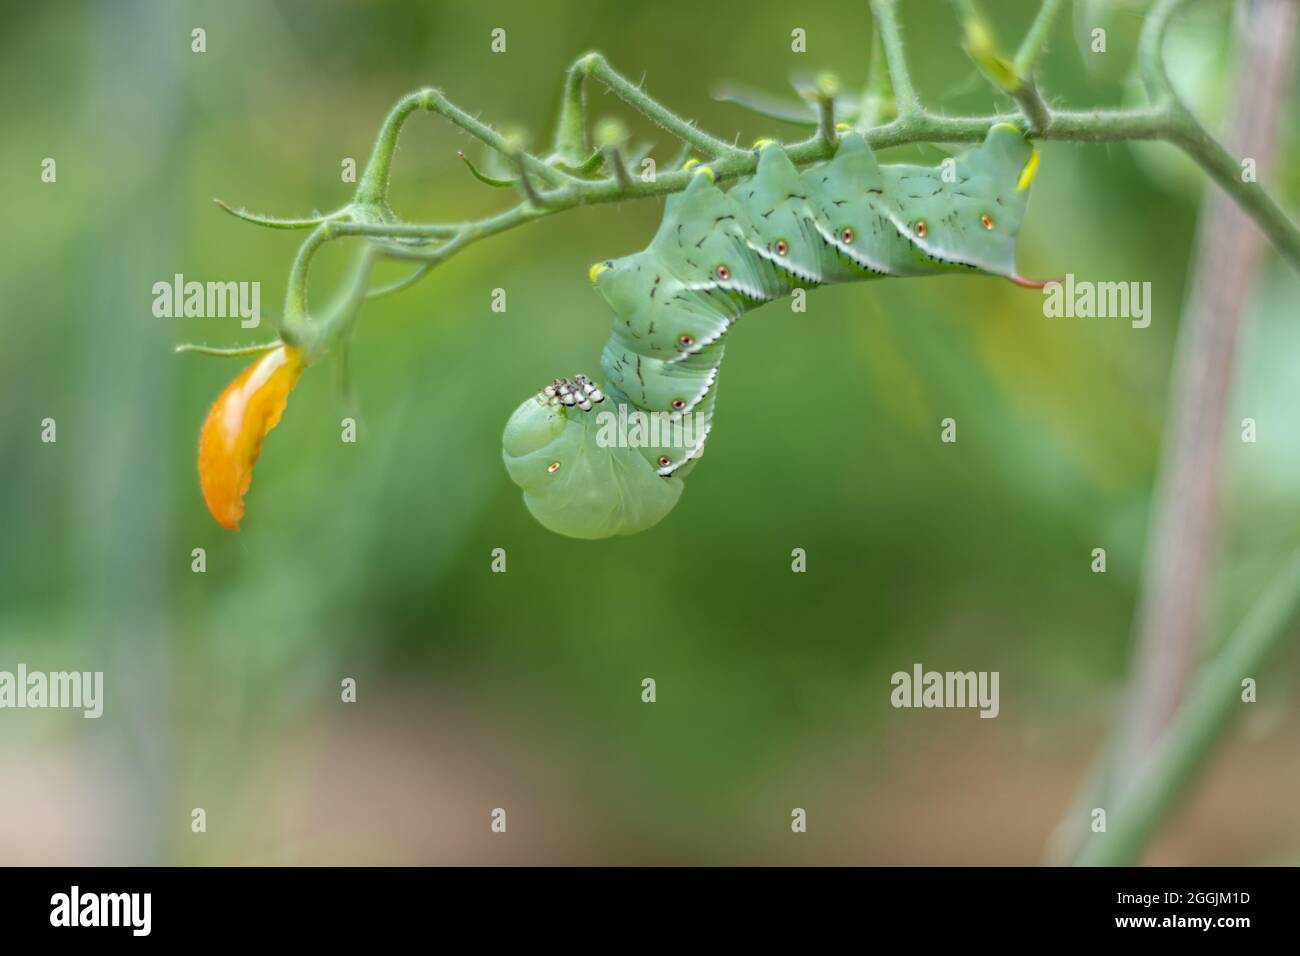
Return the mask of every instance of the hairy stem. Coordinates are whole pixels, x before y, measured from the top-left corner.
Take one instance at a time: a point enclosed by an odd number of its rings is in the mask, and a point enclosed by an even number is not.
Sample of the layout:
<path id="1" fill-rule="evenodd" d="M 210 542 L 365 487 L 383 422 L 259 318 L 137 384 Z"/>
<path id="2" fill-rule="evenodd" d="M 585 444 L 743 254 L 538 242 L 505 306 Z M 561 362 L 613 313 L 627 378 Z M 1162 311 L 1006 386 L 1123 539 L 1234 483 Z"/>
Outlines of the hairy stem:
<path id="1" fill-rule="evenodd" d="M 1039 92 L 1032 76 L 1024 76 L 1014 89 L 1010 92 L 1020 106 L 1028 125 L 1029 133 L 1043 133 L 1052 122 L 1052 114 Z"/>
<path id="2" fill-rule="evenodd" d="M 876 28 L 881 41 L 899 118 L 904 119 L 921 113 L 922 109 L 907 66 L 897 16 L 897 0 L 871 0 L 871 9 L 875 19 Z"/>
<path id="3" fill-rule="evenodd" d="M 559 117 L 557 121 L 553 146 L 554 154 L 572 167 L 579 165 L 591 150 L 587 121 L 584 72 L 576 62 L 566 74 Z"/>
<path id="4" fill-rule="evenodd" d="M 658 125 L 702 152 L 706 158 L 721 157 L 744 152 L 737 147 L 714 137 L 697 128 L 694 124 L 680 117 L 645 93 L 638 85 L 632 83 L 612 68 L 601 53 L 591 52 L 578 59 L 578 67 L 589 76 L 595 77 L 613 93 Z"/>
<path id="5" fill-rule="evenodd" d="M 1038 13 L 1026 34 L 1015 56 L 1014 64 L 1018 73 L 1025 77 L 1031 76 L 1038 58 L 1044 50 L 1047 39 L 1064 4 L 1064 0 L 1043 0 Z"/>
<path id="6" fill-rule="evenodd" d="M 577 170 L 571 162 L 587 145 L 584 80 L 589 77 L 707 159 L 719 182 L 754 173 L 757 156 L 706 132 L 663 105 L 611 67 L 599 52 L 580 56 L 566 73 L 552 163 L 516 148 L 499 133 L 451 102 L 439 89 L 427 88 L 401 98 L 385 119 L 351 206 L 320 220 L 287 220 L 294 226 L 315 226 L 301 247 L 291 272 L 283 327 L 291 335 L 308 321 L 306 279 L 312 257 L 325 242 L 344 236 L 366 236 L 385 257 L 423 262 L 424 266 L 406 279 L 375 294 L 407 288 L 468 245 L 538 218 L 581 206 L 660 196 L 684 189 L 692 177 L 688 171 L 670 171 L 649 182 L 617 174 L 597 179 L 585 178 L 604 155 L 598 150 Z M 897 0 L 870 0 L 875 23 L 872 74 L 858 121 L 864 138 L 875 150 L 919 142 L 965 142 L 982 140 L 994 123 L 1021 122 L 1036 139 L 1090 142 L 1163 139 L 1186 151 L 1245 209 L 1293 265 L 1300 269 L 1300 232 L 1260 186 L 1240 182 L 1234 161 L 1176 100 L 1160 62 L 1161 44 L 1169 19 L 1185 0 L 1160 0 L 1145 24 L 1139 51 L 1143 79 L 1152 105 L 1130 110 L 1052 111 L 1034 88 L 1017 98 L 1023 112 L 961 117 L 942 116 L 925 110 L 912 84 L 899 27 Z M 435 113 L 517 165 L 526 200 L 513 208 L 471 223 L 402 223 L 387 208 L 387 187 L 398 137 L 405 120 L 417 110 Z M 837 137 L 828 134 L 824 109 L 812 136 L 786 146 L 790 159 L 800 168 L 832 157 Z M 1031 67 L 1059 11 L 1059 0 L 1045 0 L 1016 57 Z M 885 90 L 892 90 L 896 116 L 883 124 Z"/>

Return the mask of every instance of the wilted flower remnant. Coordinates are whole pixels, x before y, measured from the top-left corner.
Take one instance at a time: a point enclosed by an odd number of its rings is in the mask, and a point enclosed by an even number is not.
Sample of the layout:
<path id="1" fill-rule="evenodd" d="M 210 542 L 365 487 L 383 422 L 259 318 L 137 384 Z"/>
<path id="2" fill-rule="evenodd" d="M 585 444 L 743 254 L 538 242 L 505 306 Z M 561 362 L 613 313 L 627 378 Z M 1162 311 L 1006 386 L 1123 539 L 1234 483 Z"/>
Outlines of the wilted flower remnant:
<path id="1" fill-rule="evenodd" d="M 198 465 L 201 489 L 210 512 L 221 525 L 236 531 L 244 512 L 243 499 L 251 483 L 252 471 L 260 453 L 264 438 L 278 423 L 285 407 L 288 395 L 305 367 L 301 350 L 292 346 L 280 345 L 254 361 L 229 383 L 210 408 L 200 434 Z"/>

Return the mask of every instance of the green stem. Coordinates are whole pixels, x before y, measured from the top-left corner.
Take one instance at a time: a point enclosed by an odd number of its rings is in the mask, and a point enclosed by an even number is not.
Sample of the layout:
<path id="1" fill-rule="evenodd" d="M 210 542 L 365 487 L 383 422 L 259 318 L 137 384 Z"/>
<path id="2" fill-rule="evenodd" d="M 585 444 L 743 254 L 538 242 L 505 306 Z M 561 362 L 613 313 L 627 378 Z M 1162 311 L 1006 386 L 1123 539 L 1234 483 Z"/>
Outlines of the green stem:
<path id="1" fill-rule="evenodd" d="M 871 0 L 871 9 L 875 19 L 876 29 L 881 40 L 899 118 L 904 119 L 921 113 L 922 109 L 908 69 L 898 22 L 896 0 Z"/>
<path id="2" fill-rule="evenodd" d="M 1139 71 L 1143 85 L 1152 104 L 1159 104 L 1177 99 L 1165 69 L 1163 54 L 1164 38 L 1173 15 L 1187 0 L 1159 0 L 1148 15 L 1139 38 L 1138 61 Z"/>
<path id="3" fill-rule="evenodd" d="M 403 278 L 383 286 L 373 288 L 366 293 L 366 299 L 378 298 L 402 291 L 413 286 L 423 279 L 431 270 L 433 266 L 429 263 L 424 263 Z"/>
<path id="4" fill-rule="evenodd" d="M 869 53 L 868 76 L 856 122 L 857 128 L 867 129 L 880 124 L 886 114 L 886 105 L 892 97 L 892 89 L 888 71 L 885 61 L 879 27 L 873 28 Z"/>
<path id="5" fill-rule="evenodd" d="M 1037 15 L 1026 34 L 1014 58 L 1014 63 L 1018 74 L 1023 77 L 1030 77 L 1038 58 L 1041 54 L 1059 13 L 1063 6 L 1063 0 L 1043 0 Z"/>
<path id="6" fill-rule="evenodd" d="M 837 133 L 835 128 L 834 97 L 829 95 L 825 95 L 817 97 L 818 117 L 818 138 L 828 146 L 833 147 L 837 139 Z"/>
<path id="7" fill-rule="evenodd" d="M 1052 122 L 1052 114 L 1039 92 L 1032 76 L 1023 75 L 1019 84 L 1009 92 L 1020 106 L 1031 133 L 1043 133 Z"/>
<path id="8" fill-rule="evenodd" d="M 521 154 L 516 154 L 515 161 L 519 173 L 516 185 L 527 202 L 537 209 L 544 209 L 547 205 L 547 201 L 536 189 L 529 176 Z"/>
<path id="9" fill-rule="evenodd" d="M 475 179 L 484 184 L 496 188 L 514 188 L 517 183 L 513 180 L 499 179 L 488 176 L 479 170 L 463 151 L 459 151 L 458 155 Z"/>
<path id="10" fill-rule="evenodd" d="M 576 63 L 567 71 L 560 110 L 556 127 L 553 148 L 554 154 L 570 166 L 578 166 L 591 151 L 586 116 L 585 83 L 585 71 Z"/>
<path id="11" fill-rule="evenodd" d="M 283 342 L 277 339 L 271 342 L 245 346 L 227 347 L 214 347 L 191 343 L 183 343 L 175 346 L 174 351 L 178 353 L 192 353 L 220 357 L 240 357 L 261 354 L 281 346 Z"/>
<path id="12" fill-rule="evenodd" d="M 332 225 L 331 233 L 335 236 L 364 236 L 398 238 L 441 239 L 454 237 L 469 224 L 382 222 L 339 222 Z"/>
<path id="13" fill-rule="evenodd" d="M 284 229 L 302 229 L 311 227 L 333 218 L 341 216 L 347 213 L 347 207 L 328 214 L 309 218 L 297 219 L 289 219 L 272 217 L 250 212 L 244 209 L 233 207 L 217 197 L 213 197 L 213 203 L 231 215 L 241 220 L 271 228 Z"/>
<path id="14" fill-rule="evenodd" d="M 334 235 L 330 223 L 323 223 L 314 228 L 300 247 L 291 267 L 287 285 L 284 313 L 280 323 L 281 338 L 291 344 L 298 345 L 306 332 L 305 327 L 308 322 L 308 280 L 312 261 L 319 248 Z"/>
<path id="15" fill-rule="evenodd" d="M 594 76 L 612 92 L 661 127 L 702 152 L 706 158 L 729 156 L 745 151 L 705 133 L 690 122 L 678 116 L 648 95 L 637 85 L 632 83 L 612 68 L 601 53 L 591 52 L 577 60 L 577 67 L 590 76 Z"/>
<path id="16" fill-rule="evenodd" d="M 425 91 L 405 95 L 392 109 L 381 126 L 369 160 L 357 187 L 355 198 L 357 202 L 372 205 L 382 205 L 386 203 L 392 160 L 400 130 L 407 117 L 424 103 Z"/>
<path id="17" fill-rule="evenodd" d="M 633 181 L 624 163 L 621 152 L 617 146 L 609 146 L 604 149 L 606 155 L 605 164 L 611 171 L 620 188 L 625 191 L 632 187 Z"/>
<path id="18" fill-rule="evenodd" d="M 1189 116 L 1178 126 L 1171 138 L 1186 153 L 1250 216 L 1279 252 L 1295 266 L 1300 268 L 1300 230 L 1258 182 L 1243 182 L 1240 161 L 1229 153 L 1214 137 Z"/>
<path id="19" fill-rule="evenodd" d="M 548 165 L 530 153 L 521 150 L 504 136 L 450 102 L 440 90 L 426 89 L 421 94 L 425 99 L 425 108 L 443 117 L 512 162 L 518 157 L 527 169 L 549 185 L 556 186 L 566 182 L 576 181 L 574 177 L 568 175 Z"/>
<path id="20" fill-rule="evenodd" d="M 1035 65 L 1044 48 L 1063 4 L 1063 0 L 1044 0 L 1014 59 L 1015 71 L 1020 81 L 1017 87 L 1012 92 L 1029 123 L 1031 131 L 1042 131 L 1051 123 L 1051 113 L 1039 92 L 1034 74 Z"/>

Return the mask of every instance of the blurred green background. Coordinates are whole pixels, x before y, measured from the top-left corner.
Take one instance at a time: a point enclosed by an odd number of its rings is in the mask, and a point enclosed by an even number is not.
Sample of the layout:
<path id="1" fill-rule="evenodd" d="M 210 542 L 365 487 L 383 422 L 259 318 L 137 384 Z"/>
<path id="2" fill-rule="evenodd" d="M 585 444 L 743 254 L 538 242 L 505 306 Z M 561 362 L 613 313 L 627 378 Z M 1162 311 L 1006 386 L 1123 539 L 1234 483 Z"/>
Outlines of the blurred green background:
<path id="1" fill-rule="evenodd" d="M 1153 283 L 1153 324 L 1043 318 L 1040 295 L 995 279 L 964 276 L 818 290 L 801 316 L 778 304 L 753 313 L 730 338 L 713 438 L 678 507 L 657 529 L 633 538 L 585 544 L 553 536 L 532 522 L 500 461 L 500 430 L 516 404 L 554 376 L 595 370 L 611 314 L 585 280 L 589 262 L 642 248 L 662 212 L 658 201 L 575 210 L 473 246 L 413 289 L 366 307 L 353 354 L 361 440 L 340 443 L 341 402 L 328 362 L 304 376 L 260 461 L 241 534 L 226 533 L 207 515 L 195 476 L 197 432 L 208 405 L 243 361 L 171 354 L 181 340 L 227 345 L 270 337 L 230 319 L 155 319 L 151 285 L 171 279 L 261 281 L 263 313 L 277 315 L 299 234 L 264 230 L 220 213 L 211 197 L 288 217 L 347 202 L 341 160 L 363 162 L 382 116 L 402 93 L 431 84 L 483 119 L 548 142 L 564 67 L 593 47 L 669 105 L 724 138 L 803 135 L 709 97 L 725 78 L 781 94 L 791 78 L 833 68 L 851 89 L 864 83 L 871 28 L 864 2 L 700 3 L 130 2 L 9 5 L 0 46 L 0 170 L 6 215 L 0 273 L 0 668 L 104 670 L 108 701 L 98 722 L 69 711 L 0 711 L 0 863 L 1035 863 L 1108 724 L 1122 685 L 1166 389 L 1202 181 L 1183 157 L 1163 146 L 1046 144 L 1020 249 L 1022 273 Z M 1300 533 L 1300 343 L 1297 278 L 1268 252 L 1250 309 L 1237 405 L 1261 424 L 1258 445 L 1233 442 L 1214 617 L 1219 631 L 1235 622 Z M 1291 652 L 1260 678 L 1260 695 L 1147 859 L 1174 864 L 1294 862 L 1300 854 L 1298 656 Z M 1058 25 L 1040 73 L 1053 100 L 1078 108 L 1126 101 L 1142 4 L 1088 4 Z M 480 217 L 515 200 L 472 180 L 455 154 L 473 145 L 449 125 L 418 114 L 402 133 L 392 203 L 410 221 Z M 1003 107 L 967 61 L 949 4 L 917 0 L 903 9 L 907 46 L 925 100 L 952 113 Z M 892 709 L 889 676 L 918 662 L 933 670 L 999 670 L 1002 714 Z M 1206 4 L 1171 37 L 1171 64 L 1204 119 L 1216 122 L 1229 33 L 1226 4 Z M 678 145 L 593 87 L 593 116 L 620 115 L 666 164 Z M 1016 44 L 1037 5 L 1002 1 L 988 6 L 1006 46 Z M 1292 209 L 1300 195 L 1295 128 L 1272 184 Z M 322 302 L 351 252 L 342 241 L 319 257 L 312 294 Z M 1076 39 L 1102 16 L 1109 52 L 1091 56 Z M 916 146 L 889 155 L 937 163 L 944 150 Z M 958 419 L 959 443 L 939 444 L 943 417 Z M 790 833 L 790 808 L 808 809 L 808 833 Z M 494 807 L 510 814 L 505 837 L 488 832 Z M 1107 548 L 1108 573 L 1090 573 L 1092 548 Z M 507 53 L 488 51 L 492 28 L 507 29 Z M 507 549 L 508 573 L 490 573 L 492 549 Z M 342 678 L 358 680 L 358 702 L 340 702 Z M 792 28 L 807 30 L 808 53 L 790 52 Z M 42 158 L 57 159 L 57 183 L 40 182 Z M 43 418 L 57 420 L 57 444 L 39 441 Z M 808 552 L 808 573 L 790 573 L 794 547 Z M 191 808 L 206 809 L 207 833 L 191 833 Z M 658 702 L 641 703 L 642 678 L 657 680 Z M 190 52 L 192 28 L 205 28 L 207 53 Z M 489 309 L 495 287 L 508 290 L 508 312 Z M 189 569 L 196 547 L 207 549 L 206 574 Z"/>

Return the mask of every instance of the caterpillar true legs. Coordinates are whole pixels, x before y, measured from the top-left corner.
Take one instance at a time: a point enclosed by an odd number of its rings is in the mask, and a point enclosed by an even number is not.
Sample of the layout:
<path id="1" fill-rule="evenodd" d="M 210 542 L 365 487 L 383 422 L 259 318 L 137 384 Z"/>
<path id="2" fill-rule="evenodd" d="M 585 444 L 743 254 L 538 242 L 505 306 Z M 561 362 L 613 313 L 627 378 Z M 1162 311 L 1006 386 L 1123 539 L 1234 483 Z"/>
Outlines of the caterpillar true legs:
<path id="1" fill-rule="evenodd" d="M 762 147 L 756 172 L 724 193 L 704 166 L 685 190 L 668 198 L 660 228 L 646 250 L 592 266 L 591 281 L 614 310 L 613 331 L 601 357 L 604 401 L 577 399 L 602 390 L 580 375 L 576 387 L 564 379 L 523 403 L 506 423 L 502 457 L 531 512 L 547 529 L 581 539 L 640 532 L 661 520 L 681 498 L 683 479 L 702 453 L 712 422 L 725 335 L 742 313 L 799 289 L 838 282 L 963 271 L 999 275 L 1026 285 L 1015 269 L 1015 246 L 1038 156 L 1017 127 L 994 125 L 982 144 L 937 167 L 881 165 L 860 135 L 844 136 L 833 159 L 799 172 L 778 144 Z M 630 435 L 623 423 L 645 426 Z"/>

